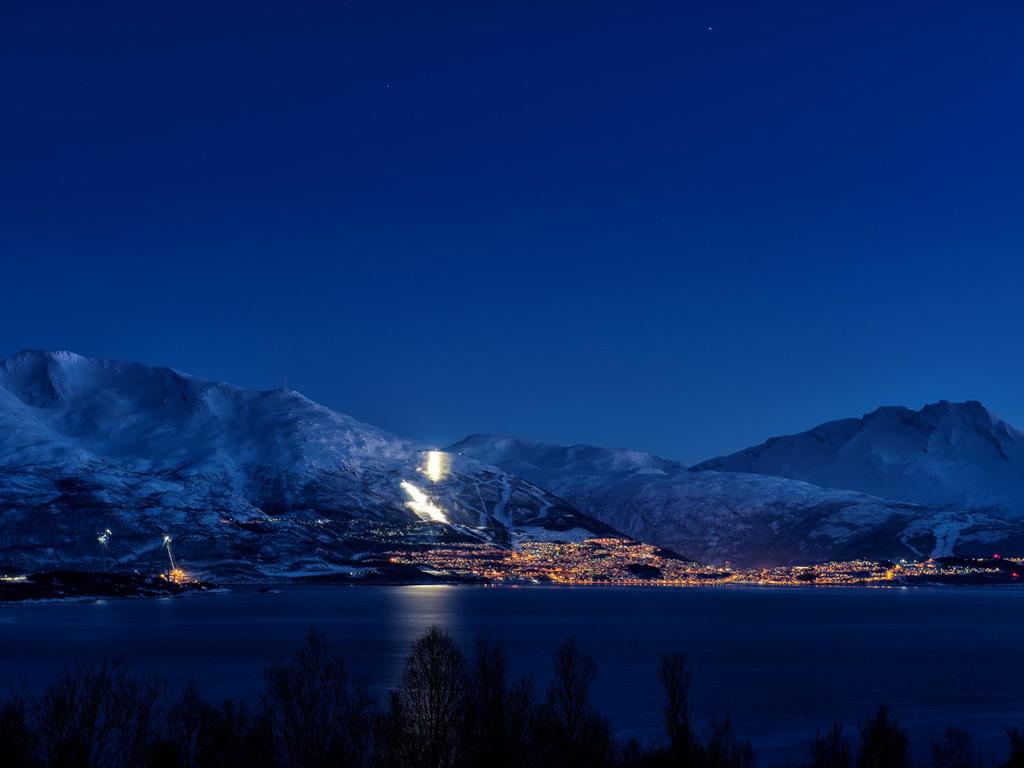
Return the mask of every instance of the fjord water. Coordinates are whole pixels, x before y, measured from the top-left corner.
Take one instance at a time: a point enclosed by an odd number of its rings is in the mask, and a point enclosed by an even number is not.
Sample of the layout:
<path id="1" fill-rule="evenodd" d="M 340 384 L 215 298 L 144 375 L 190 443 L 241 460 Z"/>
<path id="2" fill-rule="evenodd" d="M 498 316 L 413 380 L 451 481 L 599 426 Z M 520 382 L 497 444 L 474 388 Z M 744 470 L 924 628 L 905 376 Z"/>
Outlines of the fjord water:
<path id="1" fill-rule="evenodd" d="M 174 688 L 194 678 L 208 697 L 255 696 L 266 660 L 295 648 L 309 624 L 321 628 L 355 673 L 368 676 L 381 692 L 397 681 L 408 645 L 432 623 L 446 627 L 468 651 L 477 635 L 504 642 L 513 673 L 531 673 L 541 687 L 547 682 L 552 655 L 561 640 L 572 635 L 599 658 L 600 668 L 595 701 L 621 735 L 658 736 L 660 697 L 655 673 L 660 654 L 677 649 L 689 654 L 694 674 L 693 705 L 697 716 L 730 713 L 739 735 L 751 738 L 762 763 L 805 753 L 808 738 L 835 719 L 846 723 L 853 737 L 856 723 L 884 701 L 911 731 L 917 756 L 925 759 L 928 742 L 952 722 L 971 731 L 982 753 L 1003 753 L 1006 727 L 1024 725 L 1024 667 L 1019 656 L 1024 629 L 1024 593 L 1013 589 L 738 589 L 500 588 L 453 586 L 358 587 L 302 586 L 269 593 L 242 591 L 166 600 L 114 600 L 77 604 L 0 605 L 0 682 L 40 687 L 71 662 L 123 654 L 139 669 L 159 671 Z"/>

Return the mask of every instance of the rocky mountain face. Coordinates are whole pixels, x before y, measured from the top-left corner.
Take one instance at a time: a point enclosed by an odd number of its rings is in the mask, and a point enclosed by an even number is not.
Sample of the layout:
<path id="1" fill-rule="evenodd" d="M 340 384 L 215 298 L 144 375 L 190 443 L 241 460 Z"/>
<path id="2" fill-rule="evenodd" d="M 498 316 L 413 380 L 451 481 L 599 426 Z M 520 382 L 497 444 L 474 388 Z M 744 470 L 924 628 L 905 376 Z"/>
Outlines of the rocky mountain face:
<path id="1" fill-rule="evenodd" d="M 170 369 L 131 363 L 89 359 L 72 353 L 27 350 L 0 362 L 0 573 L 55 568 L 151 569 L 168 563 L 163 536 L 172 536 L 175 555 L 195 572 L 220 578 L 303 574 L 346 569 L 363 552 L 384 549 L 397 542 L 408 544 L 454 541 L 508 543 L 531 538 L 580 538 L 609 530 L 531 482 L 464 456 L 449 456 L 325 408 L 290 390 L 253 391 L 195 378 Z"/>

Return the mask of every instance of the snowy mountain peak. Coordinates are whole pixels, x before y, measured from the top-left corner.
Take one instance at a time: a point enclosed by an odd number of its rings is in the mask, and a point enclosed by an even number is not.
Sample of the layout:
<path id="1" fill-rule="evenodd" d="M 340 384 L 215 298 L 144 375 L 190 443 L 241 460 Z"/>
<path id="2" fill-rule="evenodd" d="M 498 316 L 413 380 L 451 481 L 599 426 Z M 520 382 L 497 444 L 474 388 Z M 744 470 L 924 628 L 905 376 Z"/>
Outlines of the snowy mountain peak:
<path id="1" fill-rule="evenodd" d="M 925 405 L 918 411 L 900 406 L 883 406 L 864 416 L 862 421 L 867 422 L 878 419 L 892 419 L 927 432 L 943 429 L 952 429 L 965 427 L 996 433 L 1007 434 L 1018 432 L 990 411 L 979 401 L 952 402 L 947 400 L 941 400 L 935 403 Z"/>
<path id="2" fill-rule="evenodd" d="M 0 363 L 0 385 L 27 404 L 33 405 L 63 398 L 69 394 L 69 389 L 74 379 L 74 369 L 79 366 L 90 364 L 88 359 L 75 353 L 64 351 L 48 352 L 40 350 L 24 349 Z"/>
<path id="3" fill-rule="evenodd" d="M 762 474 L 802 480 L 831 488 L 851 489 L 891 499 L 923 504 L 976 509 L 999 509 L 1024 516 L 1024 435 L 976 401 L 952 402 L 943 400 L 915 410 L 896 406 L 881 407 L 859 419 L 847 419 L 826 423 L 803 433 L 774 438 L 738 453 L 704 462 L 697 468 Z"/>

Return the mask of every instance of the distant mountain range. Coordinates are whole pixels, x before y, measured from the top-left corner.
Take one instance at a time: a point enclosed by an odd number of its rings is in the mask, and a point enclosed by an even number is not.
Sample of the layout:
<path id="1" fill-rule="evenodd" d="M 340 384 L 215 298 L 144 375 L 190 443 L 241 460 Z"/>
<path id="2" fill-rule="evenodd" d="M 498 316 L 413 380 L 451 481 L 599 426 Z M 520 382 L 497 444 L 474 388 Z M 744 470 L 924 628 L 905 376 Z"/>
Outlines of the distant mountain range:
<path id="1" fill-rule="evenodd" d="M 176 552 L 201 573 L 218 577 L 304 574 L 344 568 L 358 554 L 396 542 L 428 545 L 444 541 L 510 543 L 525 539 L 580 538 L 608 532 L 607 528 L 534 484 L 466 457 L 438 457 L 443 472 L 429 473 L 429 446 L 390 434 L 325 408 L 290 390 L 253 391 L 195 378 L 167 368 L 89 359 L 73 353 L 26 350 L 0 362 L 0 573 L 47 568 L 151 568 L 167 563 L 162 536 L 171 535 Z"/>
<path id="2" fill-rule="evenodd" d="M 830 559 L 923 557 L 953 554 L 1024 553 L 1024 437 L 978 403 L 940 403 L 917 410 L 887 407 L 690 467 L 647 453 L 579 445 L 566 447 L 492 435 L 472 435 L 444 452 L 356 421 L 287 390 L 254 391 L 202 380 L 166 368 L 90 359 L 71 353 L 26 350 L 0 362 L 0 572 L 95 567 L 150 570 L 166 561 L 165 534 L 196 571 L 219 578 L 303 575 L 350 570 L 363 554 L 391 547 L 483 542 L 504 546 L 527 540 L 572 540 L 619 531 L 705 562 L 769 565 Z"/>
<path id="3" fill-rule="evenodd" d="M 700 463 L 696 468 L 761 474 L 806 481 L 827 488 L 852 489 L 882 497 L 921 504 L 997 511 L 1017 517 L 1024 516 L 1024 435 L 975 401 L 960 403 L 941 401 L 916 411 L 902 407 L 881 407 L 865 416 L 826 423 L 800 434 L 775 438 L 732 455 Z"/>
<path id="4" fill-rule="evenodd" d="M 1024 552 L 1024 521 L 1002 508 L 931 505 L 882 498 L 851 489 L 826 488 L 799 480 L 762 474 L 693 468 L 650 454 L 580 445 L 560 446 L 490 435 L 472 435 L 449 449 L 496 466 L 546 487 L 587 513 L 636 538 L 669 548 L 705 562 L 730 561 L 743 567 L 866 557 L 894 559 L 961 554 L 989 554 L 998 550 Z"/>

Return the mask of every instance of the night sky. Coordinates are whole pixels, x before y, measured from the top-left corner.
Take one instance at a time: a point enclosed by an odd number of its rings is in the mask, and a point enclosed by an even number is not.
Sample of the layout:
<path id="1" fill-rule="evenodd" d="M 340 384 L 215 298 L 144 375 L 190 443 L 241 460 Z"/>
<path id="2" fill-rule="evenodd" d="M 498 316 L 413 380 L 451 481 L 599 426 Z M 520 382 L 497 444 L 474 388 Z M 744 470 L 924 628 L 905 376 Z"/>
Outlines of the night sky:
<path id="1" fill-rule="evenodd" d="M 1024 374 L 1024 8 L 1018 3 L 465 3 L 221 4 L 7 4 L 0 27 L 0 358 L 24 347 L 71 349 L 91 356 L 141 360 L 251 387 L 277 387 L 284 376 L 305 395 L 375 425 L 441 444 L 478 430 L 645 449 L 693 461 L 882 405 L 977 399 L 1024 427 L 1020 382 Z"/>

